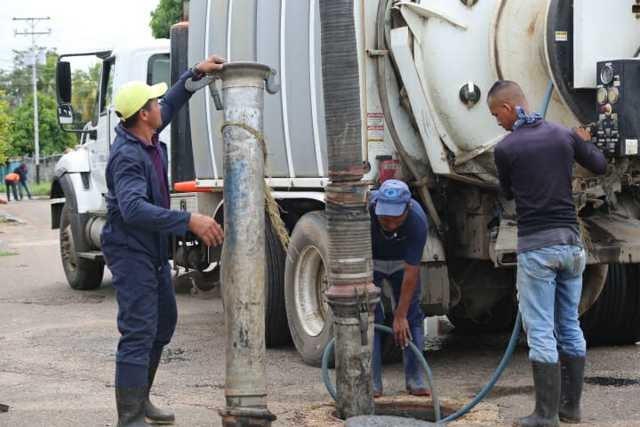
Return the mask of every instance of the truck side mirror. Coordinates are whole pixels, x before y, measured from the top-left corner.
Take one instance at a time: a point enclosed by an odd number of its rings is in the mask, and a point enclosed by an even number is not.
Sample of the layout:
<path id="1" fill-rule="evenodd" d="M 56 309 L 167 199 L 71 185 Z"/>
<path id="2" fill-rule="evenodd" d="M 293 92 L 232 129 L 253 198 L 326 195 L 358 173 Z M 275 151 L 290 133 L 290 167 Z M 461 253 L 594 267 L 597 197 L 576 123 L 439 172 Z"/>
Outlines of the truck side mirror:
<path id="1" fill-rule="evenodd" d="M 58 61 L 56 69 L 56 84 L 58 100 L 58 104 L 71 104 L 72 92 L 71 69 L 70 63 L 66 61 Z"/>

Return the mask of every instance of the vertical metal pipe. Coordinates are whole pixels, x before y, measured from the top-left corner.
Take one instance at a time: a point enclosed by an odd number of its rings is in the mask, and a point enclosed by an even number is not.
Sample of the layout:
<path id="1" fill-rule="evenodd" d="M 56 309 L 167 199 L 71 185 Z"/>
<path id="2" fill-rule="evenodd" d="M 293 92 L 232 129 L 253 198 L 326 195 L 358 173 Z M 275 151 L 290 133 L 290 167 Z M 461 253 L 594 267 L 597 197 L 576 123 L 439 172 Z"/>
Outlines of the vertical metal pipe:
<path id="1" fill-rule="evenodd" d="M 265 369 L 265 318 L 264 297 L 265 229 L 263 185 L 264 181 L 263 116 L 265 79 L 270 73 L 269 67 L 253 63 L 230 63 L 225 65 L 221 75 L 223 83 L 224 115 L 223 135 L 224 141 L 224 220 L 225 240 L 222 253 L 222 267 L 223 295 L 225 308 L 226 362 L 225 390 L 226 408 L 221 412 L 224 426 L 269 426 L 275 418 L 267 408 Z"/>
<path id="2" fill-rule="evenodd" d="M 337 405 L 338 415 L 343 418 L 374 413 L 371 371 L 371 354 L 373 331 L 373 307 L 378 301 L 378 291 L 372 282 L 370 220 L 367 202 L 367 185 L 362 181 L 363 173 L 361 118 L 358 62 L 353 0 L 320 0 L 323 73 L 323 84 L 327 135 L 328 167 L 330 183 L 326 189 L 325 201 L 329 239 L 329 258 L 328 277 L 330 286 L 326 295 L 333 312 L 336 343 L 336 361 Z"/>

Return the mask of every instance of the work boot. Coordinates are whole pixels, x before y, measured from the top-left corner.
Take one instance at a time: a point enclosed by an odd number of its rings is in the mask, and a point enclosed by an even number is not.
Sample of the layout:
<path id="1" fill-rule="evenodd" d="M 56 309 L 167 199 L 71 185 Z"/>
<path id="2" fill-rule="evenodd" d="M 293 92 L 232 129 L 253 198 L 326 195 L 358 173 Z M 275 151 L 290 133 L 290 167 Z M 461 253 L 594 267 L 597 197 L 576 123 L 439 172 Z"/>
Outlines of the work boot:
<path id="1" fill-rule="evenodd" d="M 559 419 L 558 415 L 560 399 L 560 363 L 544 363 L 532 361 L 532 365 L 536 402 L 534 412 L 529 416 L 515 421 L 513 427 L 559 427 Z"/>
<path id="2" fill-rule="evenodd" d="M 560 355 L 561 371 L 561 394 L 559 414 L 560 420 L 567 423 L 580 423 L 581 417 L 580 403 L 583 385 L 585 364 L 585 357 L 571 357 Z"/>
<path id="3" fill-rule="evenodd" d="M 148 386 L 146 396 L 144 403 L 144 413 L 148 421 L 153 424 L 169 425 L 175 423 L 175 416 L 173 412 L 159 408 L 150 401 L 150 390 L 153 384 L 160 360 L 160 354 L 155 357 L 151 357 L 149 368 Z"/>
<path id="4" fill-rule="evenodd" d="M 425 383 L 424 376 L 424 370 L 417 357 L 409 347 L 406 347 L 403 352 L 403 360 L 405 375 L 405 379 L 406 389 L 408 393 L 414 396 L 430 396 L 430 392 Z M 424 322 L 420 321 L 417 325 L 412 325 L 410 328 L 412 339 L 414 344 L 420 351 L 424 350 L 425 333 L 424 328 Z"/>
<path id="5" fill-rule="evenodd" d="M 116 388 L 116 400 L 118 416 L 118 420 L 117 427 L 142 427 L 150 425 L 145 422 L 144 405 L 147 393 L 147 388 L 121 388 Z"/>

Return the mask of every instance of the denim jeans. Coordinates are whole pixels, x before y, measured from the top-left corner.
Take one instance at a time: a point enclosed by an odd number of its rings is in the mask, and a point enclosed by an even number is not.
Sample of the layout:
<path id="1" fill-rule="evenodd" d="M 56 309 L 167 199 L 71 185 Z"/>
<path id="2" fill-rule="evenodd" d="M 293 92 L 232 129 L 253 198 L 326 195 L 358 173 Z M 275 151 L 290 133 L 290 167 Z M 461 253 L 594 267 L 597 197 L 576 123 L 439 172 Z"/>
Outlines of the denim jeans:
<path id="1" fill-rule="evenodd" d="M 420 306 L 420 283 L 418 283 L 410 303 L 407 314 L 407 319 L 414 344 L 423 351 L 424 345 L 424 315 Z M 403 351 L 403 360 L 405 375 L 405 381 L 407 389 L 415 390 L 425 387 L 424 376 L 422 368 L 413 352 L 408 348 Z M 382 391 L 382 333 L 375 330 L 374 337 L 374 342 L 372 358 L 372 363 L 373 385 L 374 391 Z M 374 271 L 374 282 L 377 287 L 382 288 L 384 279 L 389 281 L 391 285 L 393 293 L 393 297 L 392 306 L 394 311 L 400 298 L 401 288 L 404 275 L 404 271 L 400 270 L 389 274 L 385 274 L 379 271 Z M 375 307 L 375 317 L 374 322 L 378 324 L 384 324 L 385 318 L 382 301 Z"/>
<path id="2" fill-rule="evenodd" d="M 570 245 L 555 245 L 521 253 L 518 256 L 517 284 L 519 306 L 530 350 L 529 355 L 530 360 L 545 363 L 557 363 L 559 353 L 572 357 L 584 357 L 586 353 L 586 346 L 583 333 L 580 327 L 578 309 L 582 288 L 582 277 L 586 262 L 586 256 L 583 248 Z"/>

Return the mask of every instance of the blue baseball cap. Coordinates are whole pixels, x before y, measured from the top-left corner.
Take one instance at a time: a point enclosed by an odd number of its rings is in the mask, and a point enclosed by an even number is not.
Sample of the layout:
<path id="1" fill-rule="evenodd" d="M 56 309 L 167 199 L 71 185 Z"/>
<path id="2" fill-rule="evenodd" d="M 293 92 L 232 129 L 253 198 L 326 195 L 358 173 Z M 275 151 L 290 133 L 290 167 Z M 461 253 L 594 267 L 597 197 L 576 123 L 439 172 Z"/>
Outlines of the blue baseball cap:
<path id="1" fill-rule="evenodd" d="M 400 216 L 404 213 L 411 198 L 411 194 L 407 184 L 402 181 L 394 179 L 390 179 L 383 182 L 376 194 L 376 201 L 375 214 L 378 216 Z"/>

